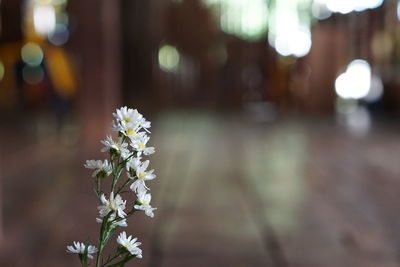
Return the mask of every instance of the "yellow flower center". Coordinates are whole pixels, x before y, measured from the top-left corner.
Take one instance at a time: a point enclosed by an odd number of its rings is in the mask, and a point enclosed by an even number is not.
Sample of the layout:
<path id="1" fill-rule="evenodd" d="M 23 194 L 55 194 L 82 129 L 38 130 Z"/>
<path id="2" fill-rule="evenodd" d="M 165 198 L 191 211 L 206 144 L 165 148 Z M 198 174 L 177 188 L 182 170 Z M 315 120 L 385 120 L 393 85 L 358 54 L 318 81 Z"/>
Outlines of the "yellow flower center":
<path id="1" fill-rule="evenodd" d="M 131 122 L 131 119 L 129 118 L 124 118 L 123 120 L 127 123 Z"/>
<path id="2" fill-rule="evenodd" d="M 136 133 L 133 129 L 129 128 L 131 129 L 126 130 L 127 135 L 131 136 L 136 135 Z"/>
<path id="3" fill-rule="evenodd" d="M 142 143 L 139 143 L 138 145 L 139 149 L 144 150 L 146 147 L 146 145 Z"/>
<path id="4" fill-rule="evenodd" d="M 145 177 L 145 173 L 141 172 L 140 174 L 139 172 L 138 179 L 143 180 Z"/>
<path id="5" fill-rule="evenodd" d="M 113 147 L 114 145 L 117 149 L 120 148 L 120 144 L 117 143 L 113 141 L 112 143 Z"/>

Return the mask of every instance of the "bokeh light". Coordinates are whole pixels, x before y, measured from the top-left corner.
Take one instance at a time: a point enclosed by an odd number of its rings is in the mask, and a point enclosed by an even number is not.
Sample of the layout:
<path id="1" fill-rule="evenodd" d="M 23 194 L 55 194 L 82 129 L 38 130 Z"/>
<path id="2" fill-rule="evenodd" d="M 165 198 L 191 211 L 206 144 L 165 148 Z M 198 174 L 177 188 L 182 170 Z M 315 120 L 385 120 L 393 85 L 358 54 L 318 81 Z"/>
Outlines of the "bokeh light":
<path id="1" fill-rule="evenodd" d="M 328 9 L 325 3 L 323 3 L 313 2 L 311 10 L 313 16 L 319 20 L 323 20 L 328 18 L 332 15 L 332 11 Z"/>
<path id="2" fill-rule="evenodd" d="M 57 25 L 55 29 L 52 33 L 48 35 L 48 41 L 53 44 L 57 46 L 59 46 L 63 45 L 68 42 L 69 38 L 69 33 L 68 29 L 65 25 L 61 24 L 62 25 Z"/>
<path id="3" fill-rule="evenodd" d="M 36 66 L 40 65 L 43 60 L 44 55 L 42 50 L 40 46 L 34 43 L 29 42 L 22 47 L 21 51 L 21 55 L 22 59 L 27 65 L 32 66 Z"/>
<path id="4" fill-rule="evenodd" d="M 66 5 L 68 1 L 66 0 L 52 0 L 52 3 L 55 5 Z"/>
<path id="5" fill-rule="evenodd" d="M 338 96 L 345 99 L 359 99 L 363 98 L 367 96 L 370 90 L 371 84 L 371 68 L 368 62 L 360 59 L 356 59 L 349 64 L 345 72 L 339 75 L 336 80 L 335 85 L 335 89 Z"/>
<path id="6" fill-rule="evenodd" d="M 295 1 L 282 1 L 276 2 L 275 9 L 271 13 L 269 20 L 269 32 L 268 39 L 269 43 L 280 55 L 285 56 L 292 55 L 298 57 L 302 57 L 308 54 L 312 45 L 311 33 L 310 29 L 311 21 L 311 17 L 309 12 L 301 12 L 300 7 L 310 6 L 312 1 L 306 0 L 297 0 Z"/>
<path id="7" fill-rule="evenodd" d="M 399 21 L 400 19 L 400 0 L 399 0 L 397 4 L 397 17 Z"/>
<path id="8" fill-rule="evenodd" d="M 290 29 L 279 34 L 275 40 L 274 46 L 277 52 L 283 56 L 293 55 L 297 57 L 302 57 L 308 54 L 311 48 L 312 43 L 311 38 L 311 34 L 308 29 L 304 28 L 299 28 L 297 29 Z"/>
<path id="9" fill-rule="evenodd" d="M 163 45 L 159 50 L 158 57 L 160 68 L 166 71 L 175 71 L 177 68 L 179 64 L 180 60 L 180 56 L 178 51 L 174 46 L 168 45 Z"/>
<path id="10" fill-rule="evenodd" d="M 33 18 L 34 26 L 35 30 L 38 34 L 45 35 L 52 33 L 54 31 L 56 24 L 56 15 L 55 8 L 51 5 L 35 5 L 33 11 Z"/>
<path id="11" fill-rule="evenodd" d="M 25 66 L 23 69 L 22 73 L 24 81 L 29 84 L 36 84 L 42 81 L 44 77 L 44 71 L 42 67 L 38 66 Z"/>
<path id="12" fill-rule="evenodd" d="M 267 1 L 263 0 L 252 0 L 250 5 L 247 0 L 204 0 L 205 4 L 212 7 L 220 18 L 220 25 L 222 30 L 227 33 L 235 35 L 243 39 L 250 40 L 257 40 L 264 36 L 266 32 L 268 23 L 268 10 Z"/>
<path id="13" fill-rule="evenodd" d="M 374 74 L 371 77 L 371 84 L 370 89 L 368 93 L 363 99 L 366 101 L 371 103 L 379 101 L 382 97 L 384 92 L 384 88 L 382 80 L 380 77 Z"/>
<path id="14" fill-rule="evenodd" d="M 5 67 L 2 61 L 0 61 L 0 82 L 3 78 L 5 73 Z"/>
<path id="15" fill-rule="evenodd" d="M 357 12 L 363 11 L 367 9 L 373 9 L 378 7 L 383 4 L 383 0 L 317 0 L 313 2 L 315 2 L 321 4 L 325 4 L 328 9 L 333 12 L 345 14 L 355 11 L 359 11 Z"/>

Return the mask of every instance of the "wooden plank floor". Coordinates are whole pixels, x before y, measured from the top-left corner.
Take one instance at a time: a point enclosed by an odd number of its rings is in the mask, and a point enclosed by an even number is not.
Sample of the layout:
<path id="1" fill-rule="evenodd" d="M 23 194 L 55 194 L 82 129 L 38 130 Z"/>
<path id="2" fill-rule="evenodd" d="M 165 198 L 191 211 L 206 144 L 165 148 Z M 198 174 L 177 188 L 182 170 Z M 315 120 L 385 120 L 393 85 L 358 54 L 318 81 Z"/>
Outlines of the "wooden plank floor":
<path id="1" fill-rule="evenodd" d="M 131 266 L 193 266 L 348 267 L 399 266 L 400 246 L 400 224 L 398 208 L 400 204 L 400 129 L 388 124 L 377 126 L 364 138 L 353 137 L 329 121 L 285 120 L 268 124 L 255 124 L 238 117 L 198 113 L 169 113 L 157 117 L 153 124 L 152 144 L 156 146 L 157 152 L 152 158 L 152 167 L 156 169 L 158 177 L 151 185 L 155 205 L 159 207 L 153 220 L 142 214 L 134 218 L 127 231 L 139 237 L 143 242 L 144 258 L 133 262 Z M 63 252 L 66 245 L 77 239 L 97 238 L 98 225 L 93 221 L 97 214 L 95 198 L 90 193 L 90 175 L 82 166 L 79 147 L 61 144 L 54 140 L 46 143 L 34 143 L 21 148 L 9 143 L 2 146 L 0 167 L 3 195 L 4 239 L 0 250 L 0 266 L 78 266 L 76 258 Z"/>

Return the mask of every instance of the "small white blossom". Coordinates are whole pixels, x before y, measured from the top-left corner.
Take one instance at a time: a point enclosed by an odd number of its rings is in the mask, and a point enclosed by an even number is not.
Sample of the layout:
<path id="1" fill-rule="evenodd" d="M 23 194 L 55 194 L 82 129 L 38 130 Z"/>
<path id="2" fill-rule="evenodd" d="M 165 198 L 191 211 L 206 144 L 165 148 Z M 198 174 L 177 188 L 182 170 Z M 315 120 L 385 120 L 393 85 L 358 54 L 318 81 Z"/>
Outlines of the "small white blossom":
<path id="1" fill-rule="evenodd" d="M 74 245 L 75 246 L 67 246 L 67 250 L 65 250 L 69 253 L 83 254 L 85 253 L 86 245 L 83 243 L 73 241 Z M 93 259 L 93 256 L 90 254 L 93 254 L 97 252 L 98 250 L 95 246 L 89 245 L 87 248 L 87 257 Z"/>
<path id="2" fill-rule="evenodd" d="M 148 147 L 146 146 L 148 141 L 151 138 L 145 135 L 144 136 L 135 140 L 135 142 L 133 142 L 130 144 L 132 148 L 136 151 L 137 151 L 139 156 L 143 153 L 145 155 L 150 155 L 154 153 L 155 152 L 155 148 L 153 147 Z"/>
<path id="3" fill-rule="evenodd" d="M 130 254 L 135 255 L 136 255 L 137 258 L 142 258 L 142 251 L 138 246 L 142 244 L 140 242 L 136 242 L 137 240 L 137 238 L 132 238 L 132 236 L 127 237 L 126 234 L 125 230 L 124 232 L 121 232 L 117 238 L 117 243 L 119 244 L 128 250 Z"/>
<path id="4" fill-rule="evenodd" d="M 113 214 L 117 213 L 119 217 L 123 218 L 127 215 L 123 210 L 125 209 L 126 201 L 123 201 L 120 195 L 118 194 L 117 194 L 114 199 L 114 194 L 115 193 L 111 192 L 109 201 L 106 199 L 104 194 L 101 195 L 101 201 L 103 205 L 99 206 L 98 205 L 99 214 L 100 212 L 100 217 L 104 217 L 110 213 L 108 212 L 112 212 Z"/>
<path id="5" fill-rule="evenodd" d="M 129 174 L 133 172 L 136 173 L 137 168 L 141 165 L 141 158 L 139 155 L 138 157 L 134 157 L 130 158 L 128 162 L 126 164 L 126 168 L 128 172 L 128 176 L 132 176 Z M 132 175 L 134 175 L 133 173 Z"/>
<path id="6" fill-rule="evenodd" d="M 101 152 L 107 152 L 111 150 L 117 151 L 121 156 L 124 160 L 125 159 L 129 156 L 129 151 L 127 148 L 128 144 L 124 142 L 122 142 L 122 138 L 119 138 L 117 142 L 114 141 L 111 136 L 107 136 L 107 138 L 106 140 L 102 140 L 101 142 L 105 147 L 104 146 L 101 150 Z"/>
<path id="7" fill-rule="evenodd" d="M 115 214 L 111 214 L 110 219 L 110 221 L 114 221 L 111 223 L 115 226 L 126 227 L 128 226 L 125 218 L 120 220 L 115 220 Z M 103 219 L 99 218 L 96 218 L 96 222 L 101 223 L 103 222 Z"/>
<path id="8" fill-rule="evenodd" d="M 117 128 L 119 132 L 120 132 L 126 136 L 133 142 L 135 142 L 136 139 L 138 139 L 142 138 L 145 134 L 144 132 L 139 132 L 140 128 L 140 127 L 131 123 L 121 123 Z M 114 129 L 116 129 L 115 126 Z"/>
<path id="9" fill-rule="evenodd" d="M 121 122 L 128 123 L 139 124 L 139 122 L 143 119 L 143 115 L 138 112 L 137 109 L 127 108 L 126 106 L 124 107 L 119 108 L 121 109 L 116 109 L 116 111 L 113 115 L 117 122 L 123 123 Z"/>
<path id="10" fill-rule="evenodd" d="M 135 109 L 127 108 L 126 106 L 119 109 L 117 109 L 115 113 L 113 113 L 115 120 L 113 123 L 113 129 L 124 134 L 128 136 L 133 136 L 137 133 L 142 129 L 148 132 L 148 128 L 151 128 L 151 123 L 144 118 L 142 114 L 141 114 Z"/>
<path id="11" fill-rule="evenodd" d="M 101 160 L 87 160 L 85 164 L 84 163 L 84 167 L 89 169 L 93 169 L 95 171 L 92 173 L 92 177 L 94 177 L 100 173 L 102 172 L 108 176 L 112 173 L 112 169 L 111 165 L 108 161 L 107 159 L 102 162 Z"/>
<path id="12" fill-rule="evenodd" d="M 150 204 L 151 200 L 151 194 L 144 191 L 142 191 L 138 193 L 138 200 L 137 200 L 140 204 L 135 205 L 134 208 L 138 210 L 142 210 L 145 211 L 145 214 L 150 217 L 154 217 L 153 209 L 154 210 L 158 209 L 157 208 L 153 208 Z"/>
<path id="13" fill-rule="evenodd" d="M 147 168 L 149 164 L 149 160 L 145 160 L 141 165 L 136 168 L 136 175 L 137 179 L 131 184 L 130 189 L 135 192 L 137 192 L 144 191 L 150 189 L 146 186 L 145 181 L 148 180 L 152 180 L 157 177 L 155 176 L 157 175 L 153 174 L 154 170 L 146 171 Z"/>

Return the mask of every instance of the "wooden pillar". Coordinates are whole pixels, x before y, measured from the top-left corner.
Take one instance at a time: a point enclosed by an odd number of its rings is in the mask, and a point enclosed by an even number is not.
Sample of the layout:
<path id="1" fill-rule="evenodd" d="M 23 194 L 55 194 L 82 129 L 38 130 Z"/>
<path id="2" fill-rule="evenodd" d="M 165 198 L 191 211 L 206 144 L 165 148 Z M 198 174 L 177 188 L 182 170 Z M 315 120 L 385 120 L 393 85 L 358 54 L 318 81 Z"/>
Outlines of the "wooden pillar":
<path id="1" fill-rule="evenodd" d="M 95 150 L 100 150 L 99 141 L 105 138 L 106 133 L 110 133 L 111 121 L 111 113 L 120 105 L 121 83 L 121 79 L 120 68 L 121 64 L 120 55 L 120 0 L 115 0 L 111 1 L 107 0 L 86 0 L 72 3 L 71 11 L 75 11 L 77 23 L 75 40 L 77 49 L 77 54 L 80 64 L 79 68 L 80 82 L 80 90 L 78 98 L 78 116 L 80 121 L 81 133 L 81 148 L 84 150 L 82 156 Z"/>

